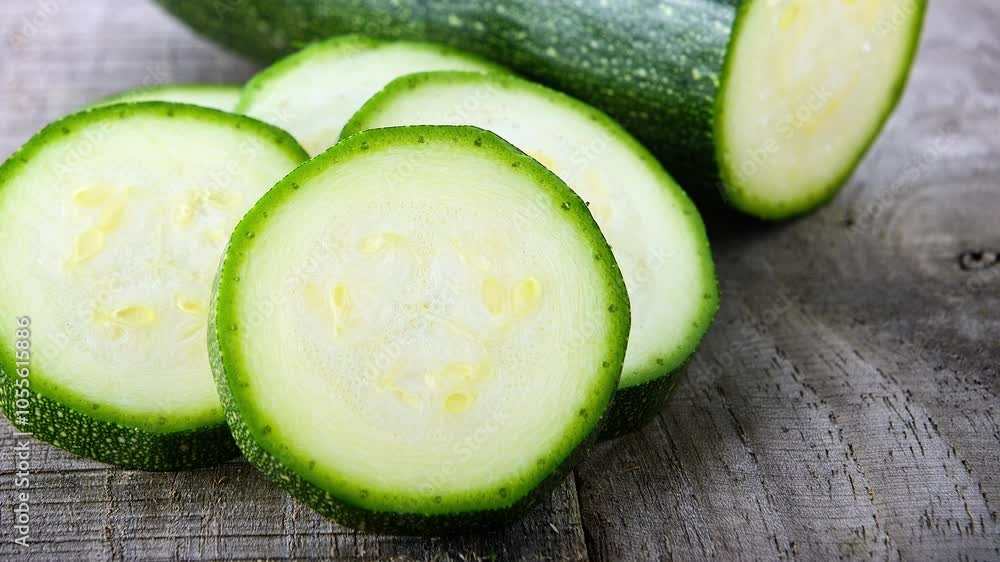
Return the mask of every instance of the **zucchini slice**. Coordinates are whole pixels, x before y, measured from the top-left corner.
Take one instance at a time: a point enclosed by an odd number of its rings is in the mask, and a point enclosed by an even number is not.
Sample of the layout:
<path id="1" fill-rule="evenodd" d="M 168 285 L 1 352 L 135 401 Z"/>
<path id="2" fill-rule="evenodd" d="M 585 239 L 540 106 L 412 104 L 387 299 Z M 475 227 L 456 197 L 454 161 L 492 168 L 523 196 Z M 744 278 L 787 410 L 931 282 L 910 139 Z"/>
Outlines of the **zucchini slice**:
<path id="1" fill-rule="evenodd" d="M 744 2 L 738 9 L 716 105 L 715 127 L 716 151 L 726 199 L 737 208 L 765 219 L 784 219 L 815 208 L 833 197 L 853 172 L 896 105 L 902 93 L 920 35 L 925 5 L 923 0 L 786 0 L 762 2 Z"/>
<path id="2" fill-rule="evenodd" d="M 336 143 L 347 120 L 374 94 L 392 80 L 404 74 L 432 70 L 503 71 L 500 67 L 471 55 L 444 46 L 413 42 L 385 42 L 352 35 L 348 35 L 316 43 L 274 64 L 249 81 L 244 89 L 237 111 L 278 125 L 292 133 L 313 156 Z"/>
<path id="3" fill-rule="evenodd" d="M 0 263 L 0 319 L 29 318 L 30 340 L 12 328 L 0 330 L 0 407 L 15 426 L 72 453 L 109 463 L 147 470 L 168 470 L 213 464 L 238 454 L 228 432 L 211 374 L 205 341 L 210 292 L 214 274 L 233 226 L 266 190 L 307 156 L 288 134 L 256 120 L 197 106 L 155 102 L 108 105 L 71 115 L 44 129 L 0 167 L 0 236 L 5 254 Z"/>
<path id="4" fill-rule="evenodd" d="M 711 324 L 718 307 L 718 291 L 713 261 L 702 221 L 691 201 L 645 149 L 606 115 L 568 96 L 511 76 L 456 72 L 429 72 L 398 78 L 367 103 L 345 128 L 346 136 L 364 129 L 402 125 L 473 125 L 486 128 L 508 140 L 556 173 L 585 200 L 610 243 L 625 278 L 632 304 L 632 329 L 621 381 L 604 435 L 610 437 L 639 428 L 658 413 L 677 376 Z"/>
<path id="5" fill-rule="evenodd" d="M 210 339 L 212 364 L 231 428 L 245 457 L 284 488 L 327 517 L 361 530 L 402 534 L 435 534 L 491 529 L 523 513 L 567 473 L 598 428 L 619 379 L 629 331 L 629 300 L 613 255 L 584 203 L 555 175 L 493 134 L 473 127 L 406 127 L 364 132 L 342 142 L 289 175 L 264 196 L 237 227 L 224 259 L 213 300 Z"/>
<path id="6" fill-rule="evenodd" d="M 137 88 L 115 94 L 97 102 L 93 107 L 125 102 L 158 101 L 192 104 L 229 112 L 234 111 L 239 101 L 241 89 L 239 86 L 202 84 L 168 84 Z"/>

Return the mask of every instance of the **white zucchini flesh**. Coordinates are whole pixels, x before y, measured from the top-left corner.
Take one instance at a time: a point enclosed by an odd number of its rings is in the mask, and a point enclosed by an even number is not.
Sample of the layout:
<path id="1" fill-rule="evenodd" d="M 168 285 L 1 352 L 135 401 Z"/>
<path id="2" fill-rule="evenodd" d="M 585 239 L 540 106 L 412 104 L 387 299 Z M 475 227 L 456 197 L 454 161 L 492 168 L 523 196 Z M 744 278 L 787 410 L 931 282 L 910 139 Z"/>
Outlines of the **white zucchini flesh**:
<path id="1" fill-rule="evenodd" d="M 199 84 L 170 84 L 138 88 L 116 94 L 98 102 L 94 107 L 125 102 L 156 101 L 191 104 L 230 112 L 234 111 L 239 101 L 241 89 L 239 86 Z"/>
<path id="2" fill-rule="evenodd" d="M 713 320 L 718 300 L 714 270 L 703 224 L 689 199 L 640 145 L 602 113 L 566 96 L 513 77 L 459 72 L 430 72 L 400 78 L 366 104 L 344 131 L 348 135 L 360 130 L 399 125 L 475 125 L 500 135 L 556 173 L 585 200 L 611 246 L 624 275 L 632 304 L 632 329 L 620 387 L 634 387 L 677 370 L 690 356 Z"/>
<path id="3" fill-rule="evenodd" d="M 213 345 L 221 359 L 213 363 L 236 439 L 249 459 L 330 517 L 346 517 L 331 501 L 375 514 L 445 515 L 506 509 L 515 506 L 564 466 L 573 451 L 593 434 L 617 385 L 628 334 L 628 298 L 612 254 L 583 202 L 552 174 L 496 136 L 473 127 L 408 127 L 365 132 L 341 143 L 293 172 L 258 203 L 236 230 L 217 285 Z"/>
<path id="4" fill-rule="evenodd" d="M 919 34 L 912 21 L 923 13 L 922 3 L 915 0 L 768 0 L 742 6 L 725 71 L 717 121 L 718 156 L 729 190 L 726 197 L 739 207 L 766 217 L 784 217 L 794 209 L 812 208 L 832 196 L 854 168 L 889 115 L 904 86 Z"/>
<path id="5" fill-rule="evenodd" d="M 369 98 L 392 80 L 402 75 L 427 70 L 442 70 L 497 71 L 501 68 L 471 55 L 439 45 L 414 42 L 383 42 L 357 36 L 342 36 L 312 45 L 276 63 L 256 76 L 245 86 L 238 112 L 272 123 L 290 132 L 314 156 L 336 143 L 343 127 L 350 118 Z"/>
<path id="6" fill-rule="evenodd" d="M 219 260 L 234 225 L 264 192 L 306 157 L 289 135 L 251 119 L 191 105 L 145 102 L 106 106 L 79 113 L 49 127 L 7 163 L 0 185 L 0 240 L 7 240 L 0 268 L 0 317 L 30 316 L 35 327 L 32 388 L 52 399 L 86 411 L 105 421 L 150 431 L 183 430 L 224 421 L 213 383 L 205 343 L 209 296 Z M 7 332 L 0 334 L 4 347 L 14 347 Z"/>

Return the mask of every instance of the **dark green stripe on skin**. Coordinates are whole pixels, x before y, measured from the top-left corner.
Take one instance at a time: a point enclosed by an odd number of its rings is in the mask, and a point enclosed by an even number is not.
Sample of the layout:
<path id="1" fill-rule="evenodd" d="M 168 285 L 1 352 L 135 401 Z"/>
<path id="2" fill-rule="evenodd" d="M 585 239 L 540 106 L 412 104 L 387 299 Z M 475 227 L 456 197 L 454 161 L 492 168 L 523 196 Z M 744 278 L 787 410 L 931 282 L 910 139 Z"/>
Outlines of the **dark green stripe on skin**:
<path id="1" fill-rule="evenodd" d="M 439 535 L 490 530 L 513 522 L 543 499 L 569 473 L 598 435 L 619 380 L 632 316 L 625 284 L 611 250 L 583 201 L 554 174 L 495 134 L 473 127 L 416 126 L 381 129 L 363 132 L 341 142 L 293 172 L 265 195 L 237 226 L 222 262 L 210 308 L 209 333 L 210 360 L 226 415 L 237 444 L 247 459 L 272 480 L 324 516 L 351 527 L 369 532 L 410 535 Z M 612 315 L 608 347 L 600 366 L 604 380 L 595 379 L 585 408 L 566 430 L 555 450 L 546 452 L 535 468 L 518 475 L 490 494 L 494 505 L 487 509 L 459 509 L 449 512 L 424 507 L 422 512 L 405 507 L 393 512 L 375 489 L 370 494 L 337 475 L 324 474 L 273 437 L 280 432 L 241 389 L 248 387 L 237 349 L 240 318 L 234 304 L 237 279 L 250 245 L 266 234 L 266 222 L 278 213 L 270 212 L 299 189 L 310 189 L 309 179 L 363 151 L 375 152 L 384 146 L 425 145 L 471 146 L 535 179 L 560 219 L 575 222 L 590 245 L 597 265 L 606 273 L 607 313 Z M 486 495 L 478 490 L 457 499 L 447 498 L 440 505 L 467 507 Z M 403 499 L 425 505 L 430 498 L 418 491 Z"/>
<path id="2" fill-rule="evenodd" d="M 28 378 L 30 395 L 25 424 L 16 423 L 18 380 L 12 342 L 4 342 L 7 332 L 0 334 L 0 408 L 15 427 L 39 440 L 50 443 L 72 453 L 101 462 L 142 470 L 161 471 L 193 468 L 213 465 L 234 458 L 239 452 L 229 433 L 221 408 L 217 407 L 190 417 L 156 417 L 124 412 L 112 406 L 100 404 L 63 388 L 56 388 L 32 367 Z M 303 161 L 309 157 L 292 137 L 280 129 L 254 119 L 200 106 L 150 101 L 113 104 L 89 109 L 68 116 L 44 128 L 0 167 L 0 199 L 4 194 L 4 188 L 45 149 L 49 142 L 63 140 L 80 127 L 102 122 L 110 126 L 136 115 L 204 121 L 253 132 L 290 156 L 293 161 Z M 34 325 L 29 329 L 37 333 L 40 328 Z"/>
<path id="3" fill-rule="evenodd" d="M 203 34 L 238 51 L 267 62 L 317 39 L 348 33 L 361 33 L 380 38 L 436 41 L 464 49 L 498 61 L 521 74 L 567 92 L 607 112 L 624 125 L 655 153 L 700 205 L 713 207 L 723 200 L 756 217 L 777 220 L 809 212 L 833 197 L 861 160 L 896 105 L 907 80 L 912 55 L 901 72 L 885 114 L 842 177 L 820 191 L 816 197 L 789 205 L 768 205 L 736 191 L 717 160 L 718 143 L 716 126 L 729 47 L 745 12 L 756 0 L 623 0 L 612 2 L 569 0 L 505 0 L 493 2 L 470 2 L 466 0 L 400 0 L 391 4 L 378 0 L 250 0 L 224 10 L 212 3 L 187 0 L 157 0 L 162 5 Z M 927 0 L 913 0 L 918 4 L 911 34 L 915 54 Z"/>

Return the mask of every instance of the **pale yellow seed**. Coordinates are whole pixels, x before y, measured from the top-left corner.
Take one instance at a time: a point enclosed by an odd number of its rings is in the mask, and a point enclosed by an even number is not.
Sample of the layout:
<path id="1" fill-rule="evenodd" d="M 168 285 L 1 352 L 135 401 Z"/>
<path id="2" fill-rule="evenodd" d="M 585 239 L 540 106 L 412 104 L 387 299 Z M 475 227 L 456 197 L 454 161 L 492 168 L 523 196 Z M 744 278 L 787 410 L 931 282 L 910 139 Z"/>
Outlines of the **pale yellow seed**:
<path id="1" fill-rule="evenodd" d="M 211 229 L 203 233 L 203 237 L 210 242 L 214 243 L 218 243 L 225 242 L 227 238 L 227 235 L 225 231 L 220 229 Z"/>
<path id="2" fill-rule="evenodd" d="M 505 294 L 504 287 L 495 278 L 487 278 L 482 285 L 482 301 L 491 314 L 495 316 L 502 314 L 504 309 L 505 301 Z"/>
<path id="3" fill-rule="evenodd" d="M 853 8 L 850 13 L 853 21 L 857 22 L 869 27 L 876 22 L 880 14 L 881 6 L 881 0 L 843 0 L 843 3 Z M 863 5 L 858 9 L 859 4 Z"/>
<path id="4" fill-rule="evenodd" d="M 423 380 L 426 386 L 434 390 L 437 386 L 437 381 L 438 375 L 433 371 L 429 371 L 424 374 Z"/>
<path id="5" fill-rule="evenodd" d="M 461 413 L 469 409 L 472 405 L 475 399 L 474 394 L 470 391 L 456 391 L 451 393 L 445 398 L 444 405 L 445 410 L 450 413 L 455 414 Z"/>
<path id="6" fill-rule="evenodd" d="M 612 218 L 612 210 L 609 204 L 610 200 L 609 192 L 603 178 L 591 169 L 588 168 L 586 172 L 586 181 L 587 195 L 590 199 L 588 207 L 590 211 L 599 222 L 599 223 L 604 224 Z"/>
<path id="7" fill-rule="evenodd" d="M 801 14 L 802 8 L 798 2 L 794 2 L 784 11 L 779 22 L 780 28 L 783 30 L 787 30 L 793 26 Z"/>
<path id="8" fill-rule="evenodd" d="M 100 185 L 95 185 L 77 189 L 72 195 L 72 199 L 75 204 L 86 207 L 98 207 L 109 197 L 112 191 L 109 187 Z"/>
<path id="9" fill-rule="evenodd" d="M 330 303 L 333 309 L 334 319 L 334 334 L 338 336 L 344 331 L 345 325 L 345 319 L 352 305 L 347 288 L 342 284 L 338 284 L 331 290 L 330 297 Z"/>
<path id="10" fill-rule="evenodd" d="M 386 239 L 381 235 L 373 235 L 362 240 L 361 245 L 361 251 L 367 254 L 375 254 L 381 251 L 386 245 Z"/>
<path id="11" fill-rule="evenodd" d="M 331 304 L 336 310 L 343 311 L 348 311 L 351 307 L 351 300 L 347 288 L 344 284 L 340 283 L 333 288 L 331 292 Z"/>
<path id="12" fill-rule="evenodd" d="M 381 391 L 386 391 L 395 388 L 396 380 L 398 376 L 398 369 L 394 369 L 381 374 L 376 381 L 376 388 Z"/>
<path id="13" fill-rule="evenodd" d="M 417 396 L 403 389 L 395 388 L 392 391 L 392 395 L 398 400 L 408 406 L 414 407 L 419 404 L 419 400 Z"/>
<path id="14" fill-rule="evenodd" d="M 97 228 L 106 232 L 110 232 L 116 229 L 120 224 L 123 213 L 124 205 L 116 202 L 102 208 L 97 221 Z"/>
<path id="15" fill-rule="evenodd" d="M 151 325 L 156 322 L 158 315 L 156 311 L 146 306 L 140 305 L 130 305 L 118 309 L 113 314 L 115 319 L 123 324 L 133 327 L 143 327 Z"/>
<path id="16" fill-rule="evenodd" d="M 494 374 L 494 367 L 493 363 L 488 361 L 479 365 L 474 382 L 482 382 L 488 380 L 492 378 Z"/>
<path id="17" fill-rule="evenodd" d="M 868 0 L 863 20 L 866 25 L 869 26 L 873 25 L 879 18 L 882 4 L 881 0 Z"/>
<path id="18" fill-rule="evenodd" d="M 478 379 L 479 373 L 478 366 L 467 363 L 451 363 L 442 370 L 441 376 L 446 380 L 453 382 L 471 382 Z"/>
<path id="19" fill-rule="evenodd" d="M 177 295 L 175 302 L 176 306 L 182 311 L 193 316 L 200 316 L 205 310 L 203 303 L 196 299 L 182 295 Z"/>
<path id="20" fill-rule="evenodd" d="M 367 237 L 361 241 L 360 246 L 361 251 L 366 254 L 373 255 L 385 250 L 390 247 L 402 245 L 405 240 L 401 235 L 389 233 L 377 234 Z"/>
<path id="21" fill-rule="evenodd" d="M 243 194 L 238 192 L 230 191 L 208 191 L 203 194 L 203 199 L 211 205 L 221 208 L 231 208 L 239 206 L 243 200 Z"/>
<path id="22" fill-rule="evenodd" d="M 518 281 L 511 290 L 511 296 L 512 308 L 515 315 L 522 317 L 528 315 L 537 309 L 542 293 L 542 285 L 534 276 Z"/>
<path id="23" fill-rule="evenodd" d="M 96 255 L 104 248 L 105 242 L 105 234 L 102 230 L 96 229 L 89 229 L 77 237 L 70 260 L 71 263 L 77 263 L 85 261 Z"/>
<path id="24" fill-rule="evenodd" d="M 195 212 L 194 207 L 188 203 L 182 203 L 175 208 L 174 216 L 174 220 L 177 225 L 184 226 L 190 224 L 193 219 Z"/>

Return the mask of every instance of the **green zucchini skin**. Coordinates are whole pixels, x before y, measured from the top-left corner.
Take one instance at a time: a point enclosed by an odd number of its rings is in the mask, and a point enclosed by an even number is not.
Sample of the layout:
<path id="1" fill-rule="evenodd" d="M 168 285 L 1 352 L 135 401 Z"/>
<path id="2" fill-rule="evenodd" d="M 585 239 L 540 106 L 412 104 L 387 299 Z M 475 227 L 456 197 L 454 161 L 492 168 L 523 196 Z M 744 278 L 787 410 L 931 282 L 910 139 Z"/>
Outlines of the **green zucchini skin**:
<path id="1" fill-rule="evenodd" d="M 16 376 L 0 365 L 0 407 L 17 429 L 41 441 L 49 443 L 79 456 L 128 468 L 149 471 L 171 471 L 197 468 L 221 463 L 239 456 L 239 451 L 225 424 L 215 424 L 193 429 L 161 434 L 102 420 L 44 396 L 33 390 L 28 397 L 29 424 L 17 424 L 17 416 L 10 414 L 20 409 L 14 405 L 17 398 Z M 93 404 L 90 411 L 97 413 L 99 405 Z"/>
<path id="2" fill-rule="evenodd" d="M 240 455 L 221 410 L 211 413 L 214 419 L 184 420 L 152 420 L 116 411 L 59 388 L 52 388 L 47 381 L 18 377 L 13 349 L 0 345 L 0 409 L 14 427 L 26 435 L 83 457 L 128 468 L 149 471 L 172 471 L 212 466 L 232 459 Z M 192 116 L 258 132 L 261 137 L 281 147 L 293 160 L 304 161 L 309 157 L 292 137 L 282 130 L 254 119 L 192 105 L 150 101 L 111 104 L 81 111 L 48 125 L 0 166 L 0 197 L 5 183 L 17 175 L 51 141 L 89 123 L 118 119 L 127 119 L 135 115 Z M 19 423 L 19 410 L 27 411 L 26 423 Z M 18 405 L 18 399 L 28 399 L 28 408 Z M 28 379 L 27 393 L 19 383 Z"/>
<path id="3" fill-rule="evenodd" d="M 599 437 L 601 441 L 610 440 L 642 429 L 660 414 L 677 384 L 686 376 L 689 360 L 682 366 L 660 377 L 639 385 L 618 390 L 616 394 Z"/>
<path id="4" fill-rule="evenodd" d="M 641 0 L 607 3 L 566 0 L 505 0 L 489 3 L 448 0 L 443 1 L 405 0 L 391 4 L 374 0 L 250 0 L 236 8 L 219 11 L 210 3 L 186 0 L 158 0 L 164 7 L 202 33 L 228 47 L 263 61 L 271 61 L 318 38 L 357 32 L 388 39 L 431 40 L 446 43 L 500 61 L 521 74 L 568 93 L 608 112 L 649 147 L 688 190 L 692 173 L 715 168 L 711 129 L 718 78 L 712 78 L 722 67 L 735 13 L 735 0 L 679 1 Z M 706 78 L 694 80 L 691 68 L 702 68 Z M 665 46 L 662 38 L 683 38 Z M 640 77 L 640 69 L 650 69 Z"/>
<path id="5" fill-rule="evenodd" d="M 163 84 L 132 89 L 107 96 L 88 106 L 90 108 L 119 103 L 142 101 L 167 101 L 177 103 L 186 103 L 218 109 L 222 111 L 233 112 L 239 99 L 242 86 L 219 84 L 203 84 L 182 83 L 178 84 Z M 208 105 L 199 99 L 195 102 L 195 99 L 203 95 L 207 98 L 214 96 L 224 96 L 233 98 L 235 101 L 228 107 Z"/>
<path id="6" fill-rule="evenodd" d="M 731 41 L 740 30 L 742 16 L 756 0 L 627 0 L 612 2 L 569 0 L 504 0 L 486 3 L 461 0 L 401 0 L 390 3 L 374 0 L 248 0 L 234 7 L 192 0 L 157 0 L 161 5 L 200 32 L 226 46 L 263 61 L 270 61 L 317 39 L 348 33 L 360 33 L 380 38 L 437 41 L 499 61 L 523 75 L 570 94 L 609 113 L 648 147 L 701 205 L 715 206 L 720 198 L 744 212 L 766 220 L 781 220 L 809 212 L 832 198 L 860 162 L 898 102 L 909 73 L 901 72 L 889 108 L 842 178 L 823 189 L 818 197 L 792 206 L 759 205 L 735 192 L 718 162 L 721 152 L 716 126 Z M 911 31 L 913 46 L 908 68 L 919 38 L 926 0 L 915 0 L 917 11 Z"/>
<path id="7" fill-rule="evenodd" d="M 244 457 L 280 487 L 322 515 L 346 526 L 368 533 L 413 536 L 440 536 L 489 531 L 514 523 L 548 496 L 585 456 L 590 447 L 597 441 L 607 420 L 624 357 L 631 320 L 630 302 L 615 259 L 583 201 L 554 175 L 531 158 L 492 133 L 475 127 L 408 126 L 361 132 L 344 140 L 286 176 L 265 195 L 237 226 L 217 274 L 209 309 L 208 330 L 209 359 L 229 427 Z M 253 414 L 240 414 L 246 398 L 241 389 L 249 384 L 242 380 L 237 361 L 226 355 L 227 339 L 233 339 L 232 332 L 239 329 L 226 305 L 232 298 L 234 272 L 245 254 L 235 241 L 245 239 L 274 206 L 309 179 L 314 170 L 385 142 L 404 140 L 414 145 L 443 136 L 461 135 L 463 141 L 485 150 L 497 151 L 512 162 L 512 166 L 529 170 L 545 182 L 546 189 L 558 189 L 559 196 L 573 202 L 571 207 L 561 206 L 561 212 L 570 213 L 573 220 L 586 225 L 594 233 L 593 248 L 597 261 L 604 263 L 613 276 L 608 285 L 609 295 L 616 304 L 616 332 L 622 336 L 620 344 L 612 347 L 606 367 L 617 375 L 595 393 L 590 414 L 581 411 L 580 425 L 572 430 L 578 437 L 575 444 L 549 473 L 529 492 L 501 509 L 442 514 L 373 512 L 311 482 L 302 476 L 303 464 L 289 457 L 284 446 L 266 443 L 261 437 L 269 432 Z"/>

